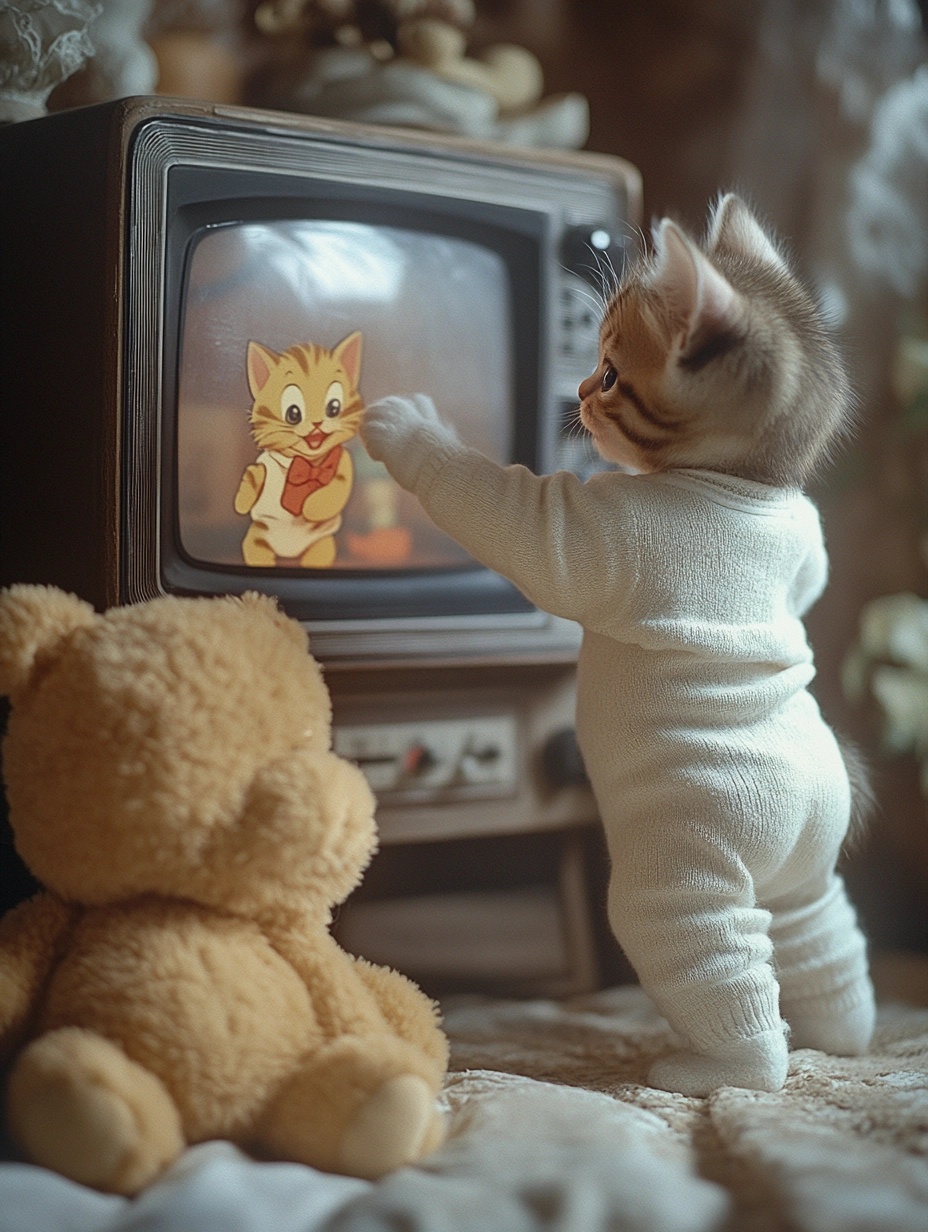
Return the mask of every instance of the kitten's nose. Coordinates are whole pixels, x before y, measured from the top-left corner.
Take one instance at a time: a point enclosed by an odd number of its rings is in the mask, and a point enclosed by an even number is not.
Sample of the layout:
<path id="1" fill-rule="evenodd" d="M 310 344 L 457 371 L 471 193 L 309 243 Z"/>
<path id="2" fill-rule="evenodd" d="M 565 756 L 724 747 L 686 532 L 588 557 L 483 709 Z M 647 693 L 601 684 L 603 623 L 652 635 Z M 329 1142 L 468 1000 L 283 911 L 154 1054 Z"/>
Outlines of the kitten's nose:
<path id="1" fill-rule="evenodd" d="M 578 394 L 582 402 L 596 389 L 599 380 L 597 372 L 584 379 L 578 389 Z"/>

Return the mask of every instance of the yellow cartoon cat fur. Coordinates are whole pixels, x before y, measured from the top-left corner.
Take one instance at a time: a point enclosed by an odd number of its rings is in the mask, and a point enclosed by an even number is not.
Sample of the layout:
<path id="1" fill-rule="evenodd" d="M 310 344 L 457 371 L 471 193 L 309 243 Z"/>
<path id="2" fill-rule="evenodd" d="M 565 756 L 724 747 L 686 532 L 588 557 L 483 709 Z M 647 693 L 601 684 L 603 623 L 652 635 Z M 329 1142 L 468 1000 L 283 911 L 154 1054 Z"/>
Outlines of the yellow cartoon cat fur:
<path id="1" fill-rule="evenodd" d="M 358 390 L 362 341 L 361 332 L 353 332 L 330 350 L 315 343 L 296 345 L 279 354 L 252 340 L 247 347 L 247 370 L 249 386 L 254 402 L 250 417 L 252 435 L 261 452 L 243 474 L 233 505 L 238 514 L 250 514 L 251 524 L 242 543 L 243 560 L 250 566 L 271 566 L 295 560 L 303 567 L 325 568 L 333 564 L 337 551 L 335 537 L 353 486 L 353 463 L 343 445 L 355 435 L 364 405 Z"/>

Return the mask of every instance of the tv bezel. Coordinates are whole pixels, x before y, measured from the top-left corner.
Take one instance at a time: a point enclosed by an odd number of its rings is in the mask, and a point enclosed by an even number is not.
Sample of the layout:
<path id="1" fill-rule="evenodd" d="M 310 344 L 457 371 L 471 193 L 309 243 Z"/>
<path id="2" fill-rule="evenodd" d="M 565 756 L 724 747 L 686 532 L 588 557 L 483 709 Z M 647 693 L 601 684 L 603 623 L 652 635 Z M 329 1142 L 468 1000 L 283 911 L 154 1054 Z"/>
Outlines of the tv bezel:
<path id="1" fill-rule="evenodd" d="M 210 168 L 185 165 L 169 169 L 165 204 L 164 323 L 160 409 L 161 509 L 158 559 L 161 584 L 170 593 L 217 594 L 259 589 L 274 593 L 289 614 L 307 623 L 357 621 L 362 611 L 366 620 L 406 621 L 530 614 L 536 609 L 514 585 L 475 561 L 468 565 L 426 569 L 348 569 L 343 567 L 314 571 L 284 566 L 267 570 L 195 559 L 183 546 L 178 485 L 177 431 L 179 412 L 179 375 L 189 268 L 196 247 L 207 232 L 245 224 L 316 220 L 386 226 L 467 240 L 495 252 L 502 260 L 509 282 L 509 324 L 512 342 L 512 450 L 508 461 L 536 469 L 544 464 L 538 432 L 542 377 L 541 334 L 548 310 L 544 272 L 548 220 L 542 212 L 487 202 L 464 201 L 412 190 L 315 179 L 309 196 L 305 178 L 234 168 Z M 538 317 L 519 307 L 527 302 L 537 305 Z"/>
<path id="2" fill-rule="evenodd" d="M 187 163 L 217 167 L 245 167 L 306 180 L 371 184 L 377 190 L 415 187 L 429 196 L 538 213 L 547 231 L 541 271 L 539 328 L 545 355 L 538 367 L 537 467 L 545 473 L 556 465 L 561 427 L 561 369 L 552 356 L 561 338 L 558 317 L 562 280 L 559 246 L 571 235 L 592 234 L 597 228 L 622 229 L 640 213 L 641 179 L 625 161 L 596 153 L 513 147 L 433 133 L 181 100 L 142 97 L 100 108 L 101 120 L 111 119 L 109 147 L 112 154 L 103 199 L 116 203 L 120 227 L 114 234 L 113 298 L 119 313 L 113 324 L 116 383 L 104 391 L 114 430 L 110 460 L 116 460 L 113 534 L 103 549 L 108 575 L 119 602 L 137 602 L 162 593 L 159 533 L 161 515 L 160 424 L 146 426 L 132 407 L 162 406 L 161 307 L 168 169 Z M 525 604 L 518 610 L 384 618 L 359 614 L 358 619 L 305 619 L 316 655 L 334 668 L 493 663 L 568 663 L 576 660 L 581 634 L 577 625 Z M 138 338 L 155 339 L 147 355 L 138 355 Z M 229 577 L 229 590 L 240 589 L 243 579 Z M 90 134 L 104 134 L 95 121 L 86 125 Z M 142 290 L 133 302 L 132 285 Z"/>

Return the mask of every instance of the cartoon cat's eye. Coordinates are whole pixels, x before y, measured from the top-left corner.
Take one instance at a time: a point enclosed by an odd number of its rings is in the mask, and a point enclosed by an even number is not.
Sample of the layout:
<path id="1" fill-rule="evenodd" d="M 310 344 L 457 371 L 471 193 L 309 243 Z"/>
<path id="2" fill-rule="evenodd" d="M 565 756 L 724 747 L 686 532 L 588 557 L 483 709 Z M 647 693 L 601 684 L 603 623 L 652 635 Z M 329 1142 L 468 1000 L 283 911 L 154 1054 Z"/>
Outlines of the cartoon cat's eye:
<path id="1" fill-rule="evenodd" d="M 327 417 L 334 418 L 341 414 L 344 400 L 344 391 L 340 382 L 332 382 L 327 391 L 324 410 Z"/>
<path id="2" fill-rule="evenodd" d="M 305 403 L 302 391 L 295 385 L 288 385 L 281 394 L 281 412 L 284 422 L 291 426 L 296 426 L 302 423 L 305 417 Z"/>
<path id="3" fill-rule="evenodd" d="M 603 392 L 607 392 L 614 387 L 618 378 L 617 370 L 611 365 L 607 365 L 603 374 L 601 384 L 601 388 Z"/>

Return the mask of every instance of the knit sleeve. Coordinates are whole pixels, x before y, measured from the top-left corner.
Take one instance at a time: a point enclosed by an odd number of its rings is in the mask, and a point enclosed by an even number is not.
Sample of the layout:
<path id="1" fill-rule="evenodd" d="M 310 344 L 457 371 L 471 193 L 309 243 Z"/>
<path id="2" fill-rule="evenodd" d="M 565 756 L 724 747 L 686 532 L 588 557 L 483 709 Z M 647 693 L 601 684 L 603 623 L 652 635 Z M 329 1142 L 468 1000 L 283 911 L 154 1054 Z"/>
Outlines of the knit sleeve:
<path id="1" fill-rule="evenodd" d="M 482 563 L 507 577 L 538 607 L 591 628 L 614 622 L 626 605 L 635 580 L 631 503 L 627 498 L 628 476 L 602 475 L 584 483 L 568 471 L 540 477 L 520 465 L 502 467 L 472 449 L 441 450 L 423 469 L 414 491 L 433 520 Z"/>
<path id="2" fill-rule="evenodd" d="M 822 535 L 821 526 L 817 511 L 811 506 L 813 516 L 809 517 L 805 538 L 806 551 L 795 577 L 790 597 L 792 609 L 798 617 L 802 618 L 819 598 L 827 585 L 828 571 L 828 559 Z"/>

